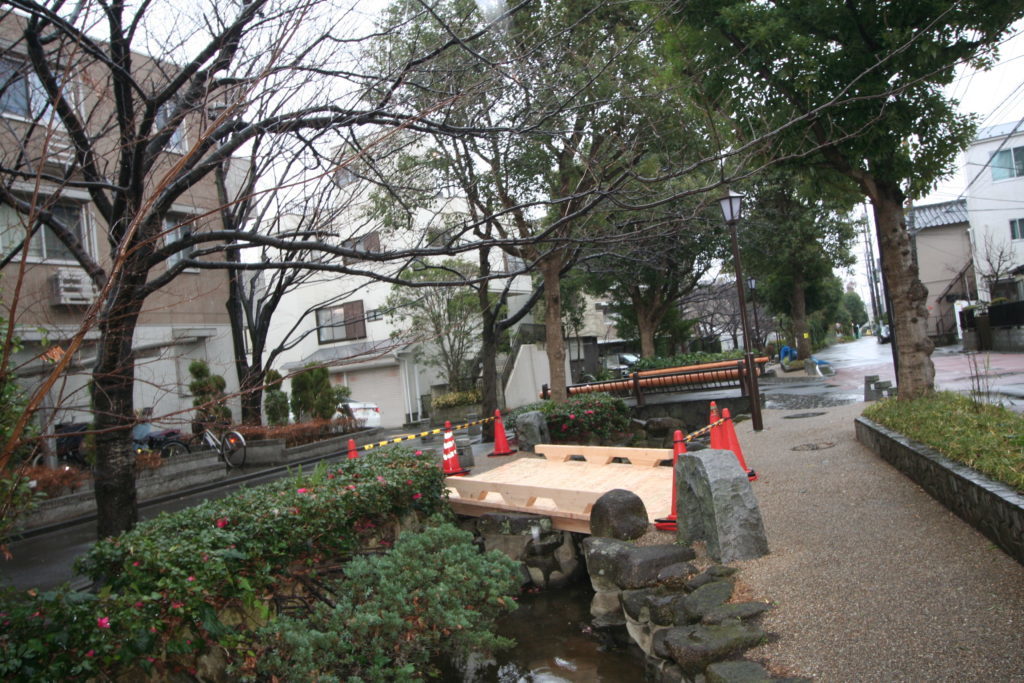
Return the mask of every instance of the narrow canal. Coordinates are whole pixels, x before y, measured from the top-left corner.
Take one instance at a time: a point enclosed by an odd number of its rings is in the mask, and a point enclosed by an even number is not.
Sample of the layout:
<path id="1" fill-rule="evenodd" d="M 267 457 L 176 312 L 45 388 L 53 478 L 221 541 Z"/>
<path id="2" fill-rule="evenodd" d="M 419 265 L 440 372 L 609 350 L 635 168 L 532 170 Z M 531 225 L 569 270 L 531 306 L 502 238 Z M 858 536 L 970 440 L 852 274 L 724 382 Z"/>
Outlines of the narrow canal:
<path id="1" fill-rule="evenodd" d="M 608 642 L 602 634 L 591 629 L 589 607 L 593 594 L 588 583 L 583 582 L 564 589 L 525 594 L 519 599 L 520 607 L 499 625 L 499 634 L 517 641 L 516 646 L 489 659 L 474 657 L 466 662 L 440 664 L 442 671 L 441 680 L 468 683 L 498 682 L 503 683 L 611 682 L 643 680 L 644 657 L 639 648 Z"/>

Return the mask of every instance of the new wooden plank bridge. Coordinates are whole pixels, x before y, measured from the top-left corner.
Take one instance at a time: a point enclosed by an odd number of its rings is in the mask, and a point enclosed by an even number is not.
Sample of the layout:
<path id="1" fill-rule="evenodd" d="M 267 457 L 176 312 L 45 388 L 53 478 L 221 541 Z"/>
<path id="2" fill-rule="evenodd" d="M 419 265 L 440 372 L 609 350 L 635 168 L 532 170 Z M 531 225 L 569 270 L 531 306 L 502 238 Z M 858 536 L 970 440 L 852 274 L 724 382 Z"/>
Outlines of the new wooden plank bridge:
<path id="1" fill-rule="evenodd" d="M 652 522 L 671 513 L 673 467 L 658 466 L 665 461 L 672 462 L 672 449 L 597 447 L 541 444 L 535 449 L 544 459 L 526 456 L 476 475 L 446 478 L 452 508 L 459 514 L 473 516 L 499 511 L 538 514 L 550 517 L 554 528 L 573 532 L 590 533 L 590 512 L 597 499 L 610 490 L 625 489 L 637 494 L 643 501 Z"/>

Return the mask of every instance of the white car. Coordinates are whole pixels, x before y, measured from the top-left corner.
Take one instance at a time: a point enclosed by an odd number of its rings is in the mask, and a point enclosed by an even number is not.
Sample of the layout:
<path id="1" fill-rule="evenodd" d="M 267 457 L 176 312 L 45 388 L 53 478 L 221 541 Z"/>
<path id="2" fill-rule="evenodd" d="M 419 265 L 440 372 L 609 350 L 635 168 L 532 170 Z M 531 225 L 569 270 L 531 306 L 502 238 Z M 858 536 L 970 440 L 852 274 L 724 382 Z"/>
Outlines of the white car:
<path id="1" fill-rule="evenodd" d="M 335 420 L 347 417 L 353 419 L 360 428 L 375 428 L 380 427 L 381 423 L 380 409 L 378 405 L 370 402 L 362 402 L 349 398 L 341 401 L 336 408 L 336 412 L 333 417 Z"/>

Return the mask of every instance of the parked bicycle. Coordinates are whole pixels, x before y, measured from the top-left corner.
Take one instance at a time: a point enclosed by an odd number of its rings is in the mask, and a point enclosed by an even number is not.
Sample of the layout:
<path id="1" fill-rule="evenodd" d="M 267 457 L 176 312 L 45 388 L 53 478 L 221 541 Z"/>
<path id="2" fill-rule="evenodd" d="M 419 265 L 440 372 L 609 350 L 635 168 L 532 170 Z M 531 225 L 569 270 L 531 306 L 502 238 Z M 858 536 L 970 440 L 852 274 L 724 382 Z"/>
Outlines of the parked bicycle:
<path id="1" fill-rule="evenodd" d="M 202 443 L 207 447 L 218 452 L 228 467 L 240 467 L 244 464 L 246 456 L 246 444 L 243 436 L 236 431 L 231 430 L 227 431 L 219 439 L 211 430 L 207 429 L 201 435 Z"/>
<path id="2" fill-rule="evenodd" d="M 164 458 L 172 457 L 189 453 L 190 449 L 180 431 L 175 429 L 154 430 L 148 422 L 140 422 L 133 428 L 132 433 L 133 446 L 137 453 L 144 450 L 157 451 Z"/>

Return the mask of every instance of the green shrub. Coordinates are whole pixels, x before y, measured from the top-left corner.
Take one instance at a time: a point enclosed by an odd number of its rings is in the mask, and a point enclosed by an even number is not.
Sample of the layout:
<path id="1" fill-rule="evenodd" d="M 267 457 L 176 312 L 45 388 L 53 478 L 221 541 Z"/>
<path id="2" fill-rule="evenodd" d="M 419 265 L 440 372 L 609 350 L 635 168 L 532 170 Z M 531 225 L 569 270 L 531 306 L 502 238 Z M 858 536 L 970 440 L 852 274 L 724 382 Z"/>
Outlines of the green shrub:
<path id="1" fill-rule="evenodd" d="M 1017 490 L 1024 494 L 1024 417 L 1000 406 L 979 403 L 965 396 L 949 392 L 940 392 L 931 396 L 912 400 L 887 399 L 869 406 L 864 412 L 865 416 L 909 438 L 932 447 L 951 460 L 964 464 Z"/>
<path id="2" fill-rule="evenodd" d="M 743 351 L 739 349 L 720 353 L 698 352 L 683 354 L 667 357 L 641 358 L 634 366 L 634 370 L 638 371 L 663 369 L 731 360 L 739 360 L 743 358 Z"/>
<path id="3" fill-rule="evenodd" d="M 0 632 L 0 676 L 20 680 L 64 680 L 70 677 L 136 678 L 137 669 L 161 675 L 186 673 L 198 654 L 215 649 L 242 660 L 248 654 L 249 626 L 263 624 L 269 616 L 264 600 L 269 589 L 298 564 L 313 566 L 325 558 L 345 558 L 364 544 L 365 530 L 416 511 L 424 516 L 448 511 L 442 473 L 431 459 L 416 455 L 408 448 L 394 447 L 374 452 L 374 456 L 348 460 L 219 499 L 144 522 L 118 537 L 100 541 L 75 565 L 78 572 L 104 585 L 97 596 L 62 590 L 40 594 L 8 594 L 0 598 L 4 627 Z"/>
<path id="4" fill-rule="evenodd" d="M 193 379 L 188 388 L 193 396 L 193 404 L 196 408 L 196 421 L 204 424 L 211 423 L 230 422 L 232 417 L 230 409 L 224 402 L 225 398 L 226 380 L 220 375 L 212 374 L 207 363 L 202 360 L 195 360 L 190 363 L 188 370 Z"/>
<path id="5" fill-rule="evenodd" d="M 595 441 L 601 443 L 608 443 L 617 436 L 628 432 L 630 425 L 630 415 L 628 407 L 622 400 L 605 393 L 590 393 L 571 397 L 564 403 L 556 403 L 552 401 L 541 401 L 518 408 L 511 412 L 505 421 L 514 429 L 518 415 L 530 411 L 539 411 L 544 414 L 552 439 L 556 443 L 585 443 Z"/>
<path id="6" fill-rule="evenodd" d="M 266 372 L 265 378 L 266 388 L 264 394 L 264 407 L 267 423 L 272 426 L 278 426 L 287 425 L 289 421 L 289 403 L 288 394 L 281 390 L 282 376 L 275 370 L 271 369 Z"/>
<path id="7" fill-rule="evenodd" d="M 330 586 L 335 605 L 320 604 L 310 619 L 281 618 L 263 630 L 268 652 L 259 661 L 259 674 L 283 680 L 419 680 L 430 676 L 429 661 L 439 653 L 484 653 L 509 646 L 513 643 L 490 632 L 500 614 L 516 609 L 513 596 L 520 584 L 516 563 L 496 551 L 481 553 L 472 542 L 472 534 L 448 524 L 413 534 L 402 534 L 389 554 L 355 559 L 346 566 L 344 579 Z"/>
<path id="8" fill-rule="evenodd" d="M 480 404 L 481 400 L 481 396 L 479 390 L 474 389 L 466 391 L 451 392 L 440 395 L 432 399 L 431 406 L 436 409 L 442 409 L 468 405 Z"/>
<path id="9" fill-rule="evenodd" d="M 292 378 L 291 408 L 296 420 L 300 422 L 312 419 L 330 419 L 336 410 L 337 401 L 334 387 L 330 385 L 329 372 L 326 367 L 310 364 L 303 371 Z"/>

